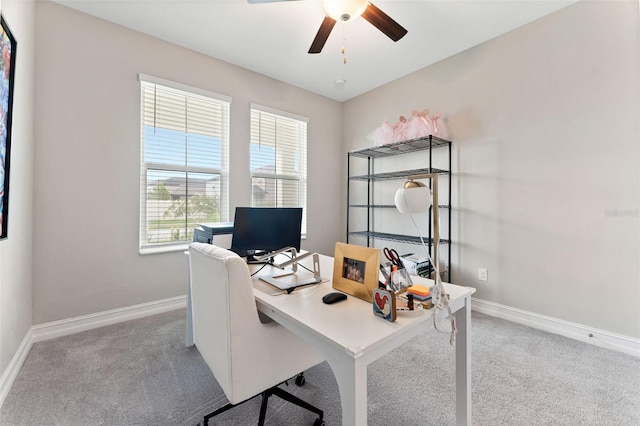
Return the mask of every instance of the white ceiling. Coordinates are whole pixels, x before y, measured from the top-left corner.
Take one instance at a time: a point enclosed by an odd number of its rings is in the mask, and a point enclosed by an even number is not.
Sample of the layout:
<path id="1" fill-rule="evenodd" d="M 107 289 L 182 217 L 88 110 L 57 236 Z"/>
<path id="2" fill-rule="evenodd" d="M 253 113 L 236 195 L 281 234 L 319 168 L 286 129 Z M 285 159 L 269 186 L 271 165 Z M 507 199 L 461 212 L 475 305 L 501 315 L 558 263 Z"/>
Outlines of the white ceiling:
<path id="1" fill-rule="evenodd" d="M 324 17 L 321 0 L 305 0 L 258 4 L 250 4 L 245 0 L 53 0 L 66 6 L 223 60 L 339 101 L 347 100 L 523 25 L 571 4 L 577 0 L 379 0 L 372 2 L 408 30 L 408 35 L 395 43 L 362 18 L 346 23 L 337 22 L 321 54 L 312 55 L 307 52 Z M 336 80 L 346 80 L 343 88 L 336 84 Z M 347 63 L 340 52 L 344 44 Z"/>

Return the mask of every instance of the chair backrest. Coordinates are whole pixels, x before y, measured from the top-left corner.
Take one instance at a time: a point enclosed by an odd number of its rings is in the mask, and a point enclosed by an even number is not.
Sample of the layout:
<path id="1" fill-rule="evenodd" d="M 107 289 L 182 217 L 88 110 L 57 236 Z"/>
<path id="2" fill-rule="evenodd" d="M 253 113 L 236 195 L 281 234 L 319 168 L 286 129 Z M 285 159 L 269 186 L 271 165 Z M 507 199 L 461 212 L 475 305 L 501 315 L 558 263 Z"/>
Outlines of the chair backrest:
<path id="1" fill-rule="evenodd" d="M 195 344 L 231 403 L 236 404 L 256 395 L 324 361 L 322 354 L 310 344 L 275 322 L 261 323 L 257 309 L 251 277 L 247 263 L 233 252 L 216 246 L 194 242 L 189 247 L 193 326 Z"/>
<path id="2" fill-rule="evenodd" d="M 194 331 L 195 344 L 229 399 L 238 391 L 238 379 L 244 375 L 238 369 L 247 368 L 238 362 L 233 362 L 234 350 L 236 350 L 260 331 L 261 326 L 256 307 L 250 273 L 246 262 L 233 252 L 209 244 L 199 243 L 192 243 L 189 248 L 190 260 L 190 274 L 193 305 Z"/>

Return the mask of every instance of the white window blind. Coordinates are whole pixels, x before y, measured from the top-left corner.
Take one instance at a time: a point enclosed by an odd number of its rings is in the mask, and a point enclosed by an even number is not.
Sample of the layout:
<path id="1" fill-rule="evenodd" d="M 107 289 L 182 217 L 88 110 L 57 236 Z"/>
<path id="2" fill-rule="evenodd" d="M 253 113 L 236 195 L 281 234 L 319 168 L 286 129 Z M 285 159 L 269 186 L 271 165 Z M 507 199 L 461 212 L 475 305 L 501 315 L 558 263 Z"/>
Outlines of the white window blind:
<path id="1" fill-rule="evenodd" d="M 141 75 L 141 129 L 140 250 L 163 248 L 191 241 L 194 227 L 201 223 L 225 222 L 229 220 L 228 193 L 228 177 L 229 113 L 230 101 L 224 97 L 163 80 Z"/>
<path id="2" fill-rule="evenodd" d="M 307 119 L 256 105 L 251 105 L 251 135 L 250 157 L 252 185 L 252 207 L 303 207 L 302 236 L 306 235 L 307 167 Z"/>

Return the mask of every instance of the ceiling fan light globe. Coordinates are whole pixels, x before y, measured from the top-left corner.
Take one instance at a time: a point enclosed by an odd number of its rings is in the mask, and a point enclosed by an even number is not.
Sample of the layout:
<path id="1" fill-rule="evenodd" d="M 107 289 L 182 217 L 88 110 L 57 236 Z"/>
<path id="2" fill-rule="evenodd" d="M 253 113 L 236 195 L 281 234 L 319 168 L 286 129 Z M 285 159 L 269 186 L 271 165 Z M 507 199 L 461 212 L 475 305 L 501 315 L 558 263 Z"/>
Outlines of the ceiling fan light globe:
<path id="1" fill-rule="evenodd" d="M 368 0 L 323 0 L 323 8 L 327 16 L 331 17 L 334 21 L 347 22 L 358 17 L 364 12 L 368 5 Z"/>

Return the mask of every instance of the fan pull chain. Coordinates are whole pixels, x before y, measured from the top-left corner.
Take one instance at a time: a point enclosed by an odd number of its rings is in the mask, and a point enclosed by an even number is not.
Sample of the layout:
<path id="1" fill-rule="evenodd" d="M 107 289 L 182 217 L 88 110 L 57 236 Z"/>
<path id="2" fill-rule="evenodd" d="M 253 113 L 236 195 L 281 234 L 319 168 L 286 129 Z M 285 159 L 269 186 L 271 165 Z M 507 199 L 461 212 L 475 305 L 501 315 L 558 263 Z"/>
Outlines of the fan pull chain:
<path id="1" fill-rule="evenodd" d="M 343 60 L 343 64 L 345 64 L 347 63 L 347 59 L 345 53 L 346 47 L 345 49 L 346 43 L 346 30 L 343 29 L 343 45 L 341 51 L 342 56 Z"/>

